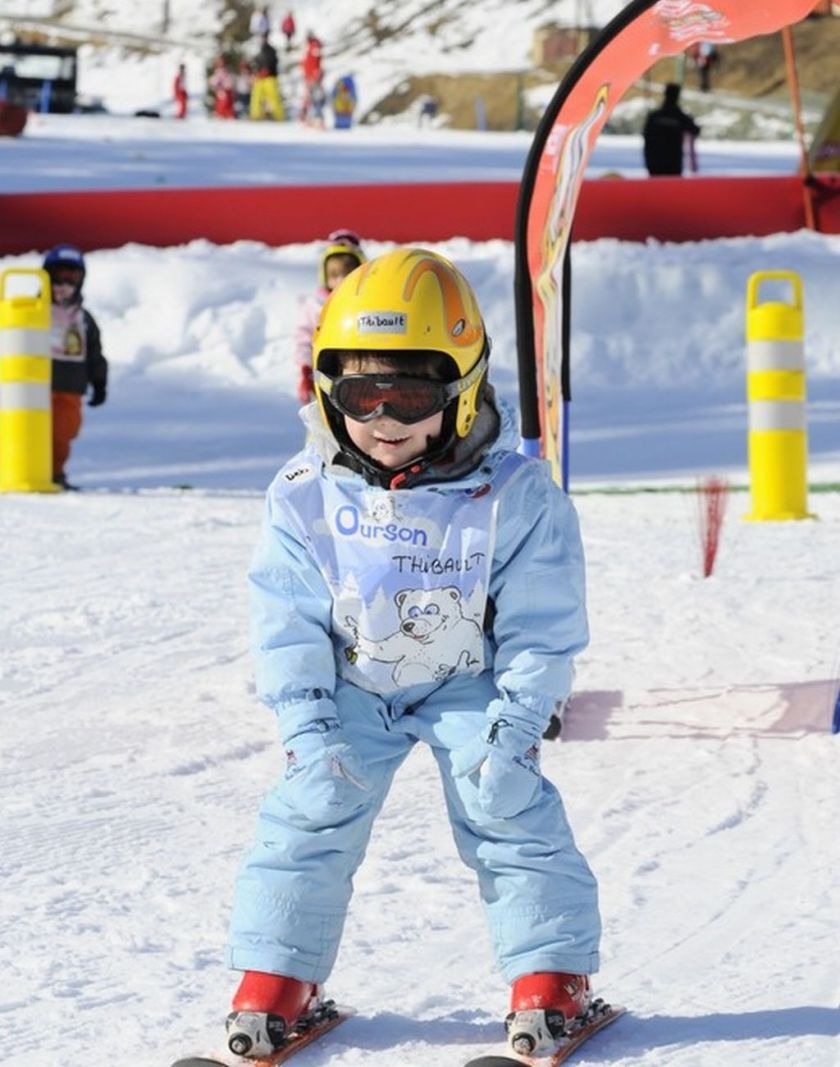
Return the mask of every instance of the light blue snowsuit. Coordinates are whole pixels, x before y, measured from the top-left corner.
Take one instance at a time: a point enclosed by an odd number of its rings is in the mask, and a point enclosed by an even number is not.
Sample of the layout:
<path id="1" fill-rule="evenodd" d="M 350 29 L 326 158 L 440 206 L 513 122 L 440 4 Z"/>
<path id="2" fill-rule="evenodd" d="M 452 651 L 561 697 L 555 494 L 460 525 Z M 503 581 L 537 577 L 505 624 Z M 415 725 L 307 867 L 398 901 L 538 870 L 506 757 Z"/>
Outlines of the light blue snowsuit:
<path id="1" fill-rule="evenodd" d="M 583 552 L 572 502 L 553 484 L 547 464 L 517 456 L 514 417 L 489 394 L 478 420 L 460 451 L 465 474 L 393 491 L 369 484 L 361 474 L 331 462 L 339 446 L 320 426 L 314 404 L 307 413 L 313 442 L 281 469 L 268 491 L 266 516 L 249 575 L 258 696 L 276 713 L 288 760 L 283 777 L 261 804 L 256 841 L 237 878 L 228 957 L 232 968 L 281 974 L 321 983 L 334 966 L 353 881 L 395 772 L 418 740 L 429 745 L 437 763 L 456 845 L 464 862 L 476 871 L 500 971 L 508 982 L 535 971 L 596 972 L 600 931 L 596 881 L 573 839 L 558 792 L 539 772 L 539 740 L 557 701 L 570 693 L 573 656 L 587 644 Z"/>

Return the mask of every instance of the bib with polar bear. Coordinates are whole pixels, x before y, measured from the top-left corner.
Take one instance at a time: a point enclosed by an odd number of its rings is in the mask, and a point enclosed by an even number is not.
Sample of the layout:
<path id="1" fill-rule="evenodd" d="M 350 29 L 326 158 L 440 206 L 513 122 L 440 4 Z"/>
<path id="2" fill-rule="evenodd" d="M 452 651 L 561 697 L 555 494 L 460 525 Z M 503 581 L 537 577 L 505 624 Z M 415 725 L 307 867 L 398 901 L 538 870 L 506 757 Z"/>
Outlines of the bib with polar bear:
<path id="1" fill-rule="evenodd" d="M 393 491 L 369 486 L 356 479 L 321 477 L 320 464 L 301 463 L 281 473 L 283 511 L 293 519 L 299 535 L 311 552 L 333 595 L 332 634 L 338 673 L 350 683 L 385 696 L 410 685 L 439 683 L 458 673 L 478 674 L 486 668 L 484 624 L 495 536 L 497 506 L 501 487 L 529 461 L 513 452 L 481 466 L 487 481 L 470 488 L 435 486 Z"/>

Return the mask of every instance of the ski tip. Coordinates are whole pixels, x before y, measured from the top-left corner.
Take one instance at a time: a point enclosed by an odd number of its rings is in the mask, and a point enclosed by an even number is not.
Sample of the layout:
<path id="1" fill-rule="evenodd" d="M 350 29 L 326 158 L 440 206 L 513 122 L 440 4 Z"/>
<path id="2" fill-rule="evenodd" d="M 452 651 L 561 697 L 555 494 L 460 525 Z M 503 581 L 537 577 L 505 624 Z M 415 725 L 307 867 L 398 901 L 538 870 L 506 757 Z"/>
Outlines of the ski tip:
<path id="1" fill-rule="evenodd" d="M 463 1066 L 466 1067 L 523 1067 L 523 1061 L 521 1060 L 499 1055 L 486 1055 L 471 1060 Z"/>
<path id="2" fill-rule="evenodd" d="M 189 1057 L 180 1059 L 171 1064 L 171 1067 L 228 1067 L 222 1061 L 204 1057 Z"/>

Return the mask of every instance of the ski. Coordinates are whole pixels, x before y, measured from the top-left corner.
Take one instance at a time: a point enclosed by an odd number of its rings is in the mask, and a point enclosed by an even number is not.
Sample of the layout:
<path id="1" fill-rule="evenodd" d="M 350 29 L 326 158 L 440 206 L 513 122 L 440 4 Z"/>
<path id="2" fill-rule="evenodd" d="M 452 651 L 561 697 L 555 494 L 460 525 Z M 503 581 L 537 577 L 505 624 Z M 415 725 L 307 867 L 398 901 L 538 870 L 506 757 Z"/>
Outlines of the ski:
<path id="1" fill-rule="evenodd" d="M 279 1049 L 267 1056 L 256 1058 L 246 1058 L 227 1052 L 205 1056 L 192 1056 L 180 1059 L 174 1062 L 170 1067 L 277 1067 L 289 1060 L 302 1049 L 318 1040 L 355 1014 L 352 1009 L 328 1001 L 323 1006 L 316 1020 L 300 1031 L 292 1033 Z"/>
<path id="2" fill-rule="evenodd" d="M 533 1067 L 558 1067 L 569 1059 L 586 1041 L 620 1017 L 626 1011 L 624 1007 L 606 1004 L 603 1000 L 595 1000 L 584 1018 L 562 1042 L 556 1051 L 544 1057 L 535 1057 L 492 1054 L 472 1059 L 463 1067 Z"/>

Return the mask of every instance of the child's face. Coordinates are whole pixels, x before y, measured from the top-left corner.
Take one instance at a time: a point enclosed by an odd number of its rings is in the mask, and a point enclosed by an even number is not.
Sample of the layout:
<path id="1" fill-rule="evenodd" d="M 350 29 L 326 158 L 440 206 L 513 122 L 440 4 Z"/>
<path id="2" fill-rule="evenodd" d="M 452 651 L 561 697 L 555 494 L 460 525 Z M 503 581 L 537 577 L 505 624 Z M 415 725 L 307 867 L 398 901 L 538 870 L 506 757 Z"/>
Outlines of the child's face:
<path id="1" fill-rule="evenodd" d="M 386 413 L 365 422 L 360 422 L 344 415 L 347 434 L 358 449 L 385 469 L 398 469 L 425 454 L 429 448 L 429 439 L 439 438 L 442 428 L 443 412 L 439 412 L 419 422 L 405 425 Z M 393 366 L 372 356 L 362 356 L 347 373 L 360 374 L 393 374 Z"/>
<path id="2" fill-rule="evenodd" d="M 71 268 L 64 268 L 59 270 L 52 276 L 51 283 L 52 302 L 57 305 L 66 306 L 75 300 L 78 288 L 82 278 L 82 273 Z"/>
<path id="3" fill-rule="evenodd" d="M 326 287 L 330 292 L 348 275 L 359 265 L 352 255 L 338 253 L 328 257 L 324 265 L 324 272 Z"/>

